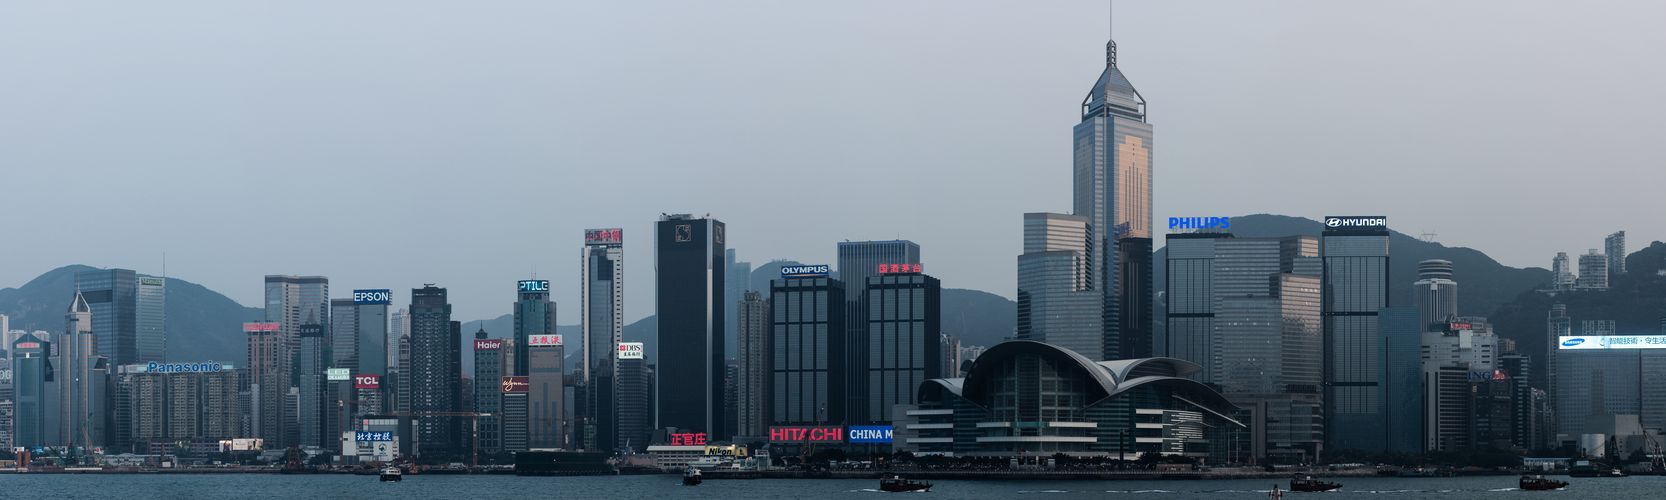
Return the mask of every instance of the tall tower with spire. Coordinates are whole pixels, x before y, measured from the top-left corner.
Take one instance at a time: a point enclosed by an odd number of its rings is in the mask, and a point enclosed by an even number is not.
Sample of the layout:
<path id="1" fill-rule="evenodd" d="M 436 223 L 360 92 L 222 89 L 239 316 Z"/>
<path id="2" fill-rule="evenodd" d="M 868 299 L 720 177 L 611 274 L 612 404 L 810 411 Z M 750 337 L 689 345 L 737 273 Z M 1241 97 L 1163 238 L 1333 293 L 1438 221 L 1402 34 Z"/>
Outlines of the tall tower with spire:
<path id="1" fill-rule="evenodd" d="M 1148 357 L 1153 354 L 1152 310 L 1152 126 L 1146 122 L 1146 102 L 1121 71 L 1117 63 L 1117 49 L 1115 41 L 1107 41 L 1105 68 L 1081 104 L 1081 122 L 1074 127 L 1073 214 L 1087 218 L 1094 236 L 1088 248 L 1090 283 L 1102 295 L 1103 350 L 1080 353 L 1097 360 Z"/>
<path id="2" fill-rule="evenodd" d="M 78 289 L 66 314 L 66 327 L 53 344 L 53 362 L 55 374 L 57 420 L 56 439 L 49 440 L 51 444 L 72 447 L 72 455 L 78 456 L 91 448 L 104 446 L 105 396 L 105 376 L 108 366 L 103 358 L 95 355 L 96 342 L 92 330 L 92 308 Z"/>

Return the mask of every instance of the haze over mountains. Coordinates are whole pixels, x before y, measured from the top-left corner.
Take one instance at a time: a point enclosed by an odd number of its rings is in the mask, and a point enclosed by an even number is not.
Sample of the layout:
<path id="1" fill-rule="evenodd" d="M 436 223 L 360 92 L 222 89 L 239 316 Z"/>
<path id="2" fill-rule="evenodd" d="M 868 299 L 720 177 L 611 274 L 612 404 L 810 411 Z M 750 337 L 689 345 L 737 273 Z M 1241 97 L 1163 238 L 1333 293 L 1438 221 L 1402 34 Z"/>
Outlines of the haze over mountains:
<path id="1" fill-rule="evenodd" d="M 1409 305 L 1417 261 L 1435 258 L 1452 260 L 1459 285 L 1459 314 L 1491 317 L 1500 336 L 1517 340 L 1523 352 L 1536 353 L 1544 349 L 1544 315 L 1550 301 L 1565 301 L 1576 319 L 1615 319 L 1621 331 L 1661 331 L 1660 317 L 1666 310 L 1666 277 L 1659 274 L 1666 265 L 1666 244 L 1657 242 L 1628 256 L 1629 274 L 1615 281 L 1613 291 L 1569 294 L 1553 298 L 1532 291 L 1548 284 L 1551 272 L 1542 268 L 1514 268 L 1502 265 L 1479 250 L 1439 245 L 1396 232 L 1391 236 L 1391 304 Z M 167 345 L 170 361 L 216 360 L 240 363 L 247 357 L 240 323 L 262 319 L 263 309 L 243 306 L 219 293 L 182 279 L 170 277 L 167 284 Z M 74 273 L 95 268 L 84 265 L 70 265 L 49 271 L 19 287 L 0 289 L 0 313 L 10 316 L 12 329 L 57 331 L 63 327 L 63 312 L 74 290 Z M 960 337 L 964 345 L 991 345 L 1011 336 L 1015 325 L 1016 303 L 998 295 L 979 290 L 945 289 L 943 295 L 943 331 Z M 1323 228 L 1319 222 L 1305 218 L 1260 214 L 1233 218 L 1231 232 L 1239 236 L 1319 235 Z M 493 318 L 464 320 L 463 335 L 469 339 L 482 327 L 493 337 L 508 337 L 512 330 L 512 315 L 506 314 Z M 649 356 L 655 356 L 656 318 L 652 315 L 625 326 L 624 340 L 646 342 Z M 750 281 L 755 288 L 764 286 L 788 260 L 758 264 Z M 1165 248 L 1153 259 L 1157 292 L 1164 290 Z M 569 345 L 577 345 L 578 325 L 560 325 Z M 577 356 L 579 349 L 569 349 L 569 357 Z M 472 357 L 464 355 L 465 365 L 472 365 Z M 1162 312 L 1156 315 L 1161 330 Z M 626 293 L 652 293 L 647 290 Z"/>

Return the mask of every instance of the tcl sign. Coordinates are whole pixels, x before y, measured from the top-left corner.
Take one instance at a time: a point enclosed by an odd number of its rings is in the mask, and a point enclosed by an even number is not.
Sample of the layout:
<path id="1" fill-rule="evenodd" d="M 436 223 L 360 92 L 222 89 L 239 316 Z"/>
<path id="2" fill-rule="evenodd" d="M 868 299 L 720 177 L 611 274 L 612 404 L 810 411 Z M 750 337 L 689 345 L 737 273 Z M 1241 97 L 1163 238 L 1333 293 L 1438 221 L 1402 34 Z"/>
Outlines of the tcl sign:
<path id="1" fill-rule="evenodd" d="M 669 435 L 669 445 L 674 446 L 702 446 L 707 444 L 707 433 L 674 433 Z"/>
<path id="2" fill-rule="evenodd" d="M 499 339 L 476 339 L 474 342 L 474 350 L 500 350 L 503 345 L 503 341 Z"/>
<path id="3" fill-rule="evenodd" d="M 779 426 L 770 428 L 770 442 L 782 443 L 827 442 L 844 442 L 844 428 L 839 426 Z"/>
<path id="4" fill-rule="evenodd" d="M 356 389 L 379 389 L 381 376 L 379 375 L 357 375 L 353 377 L 354 383 Z"/>

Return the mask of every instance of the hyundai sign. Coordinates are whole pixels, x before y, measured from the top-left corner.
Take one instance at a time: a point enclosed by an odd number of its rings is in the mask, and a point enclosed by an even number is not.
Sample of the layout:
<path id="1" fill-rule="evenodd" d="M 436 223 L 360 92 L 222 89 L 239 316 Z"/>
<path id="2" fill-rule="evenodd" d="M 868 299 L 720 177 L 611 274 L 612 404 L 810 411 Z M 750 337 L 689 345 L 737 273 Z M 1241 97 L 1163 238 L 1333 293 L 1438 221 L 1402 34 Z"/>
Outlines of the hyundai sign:
<path id="1" fill-rule="evenodd" d="M 1375 230 L 1387 230 L 1386 216 L 1327 216 L 1324 220 L 1324 224 L 1328 230 L 1342 231 Z"/>
<path id="2" fill-rule="evenodd" d="M 830 265 L 822 264 L 824 265 L 813 265 L 783 266 L 780 270 L 780 274 L 782 278 L 799 278 L 822 277 L 827 277 L 830 272 Z"/>
<path id="3" fill-rule="evenodd" d="M 617 351 L 617 358 L 623 360 L 639 360 L 644 359 L 644 343 L 640 342 L 623 342 L 618 344 Z"/>
<path id="4" fill-rule="evenodd" d="M 893 430 L 892 426 L 884 425 L 886 426 L 851 426 L 848 430 L 848 442 L 854 444 L 887 444 L 892 443 Z"/>
<path id="5" fill-rule="evenodd" d="M 1558 336 L 1558 350 L 1596 350 L 1619 349 L 1657 349 L 1666 348 L 1666 335 L 1644 335 L 1640 336 Z"/>
<path id="6" fill-rule="evenodd" d="M 362 289 L 353 291 L 353 299 L 355 304 L 360 305 L 387 305 L 391 304 L 391 290 L 385 289 Z"/>
<path id="7" fill-rule="evenodd" d="M 389 431 L 375 432 L 360 431 L 355 433 L 355 441 L 394 441 L 393 432 Z"/>
<path id="8" fill-rule="evenodd" d="M 518 290 L 523 293 L 528 292 L 549 292 L 549 280 L 523 280 L 518 282 Z"/>
<path id="9" fill-rule="evenodd" d="M 1188 230 L 1213 229 L 1230 229 L 1230 219 L 1227 217 L 1170 217 L 1168 220 L 1168 227 L 1169 231 Z"/>

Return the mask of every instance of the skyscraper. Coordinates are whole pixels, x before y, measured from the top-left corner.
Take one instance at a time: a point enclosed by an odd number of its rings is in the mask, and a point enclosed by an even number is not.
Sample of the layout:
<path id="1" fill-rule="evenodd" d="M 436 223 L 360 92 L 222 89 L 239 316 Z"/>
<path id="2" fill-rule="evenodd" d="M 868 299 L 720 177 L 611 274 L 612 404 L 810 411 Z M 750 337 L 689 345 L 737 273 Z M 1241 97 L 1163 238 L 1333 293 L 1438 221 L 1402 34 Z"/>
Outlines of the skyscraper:
<path id="1" fill-rule="evenodd" d="M 514 331 L 514 339 L 516 347 L 516 364 L 514 375 L 524 376 L 529 374 L 530 357 L 528 353 L 531 346 L 528 338 L 532 335 L 554 334 L 556 331 L 555 318 L 556 311 L 554 302 L 549 300 L 549 280 L 522 280 L 517 282 L 517 298 L 513 305 Z"/>
<path id="2" fill-rule="evenodd" d="M 527 378 L 530 384 L 527 400 L 527 440 L 529 448 L 566 448 L 564 381 L 564 350 L 562 337 L 553 333 L 528 334 L 528 342 L 532 344 L 526 351 L 531 359 L 527 362 L 529 371 Z"/>
<path id="3" fill-rule="evenodd" d="M 266 275 L 265 280 L 265 321 L 279 323 L 288 355 L 292 357 L 299 344 L 299 328 L 309 318 L 315 318 L 323 324 L 328 324 L 329 316 L 328 278 L 320 276 Z M 294 359 L 288 359 L 286 363 L 292 364 Z"/>
<path id="4" fill-rule="evenodd" d="M 586 387 L 585 395 L 588 400 L 584 406 L 588 413 L 581 418 L 595 429 L 596 446 L 603 450 L 616 449 L 621 443 L 617 436 L 618 403 L 616 398 L 617 364 L 615 351 L 622 340 L 623 325 L 623 297 L 624 250 L 622 246 L 622 228 L 586 230 L 585 243 L 581 250 L 582 271 L 581 306 L 582 362 L 577 371 Z"/>
<path id="5" fill-rule="evenodd" d="M 917 391 L 923 381 L 942 377 L 941 357 L 941 285 L 938 279 L 921 273 L 921 266 L 888 265 L 887 272 L 866 279 L 868 341 L 866 349 L 852 352 L 867 354 L 868 361 L 865 392 L 865 418 L 845 422 L 849 424 L 882 424 L 892 422 L 894 405 L 914 403 Z"/>
<path id="6" fill-rule="evenodd" d="M 359 360 L 356 333 L 357 310 L 352 299 L 338 299 L 330 299 L 330 337 L 328 341 L 330 357 L 327 361 L 329 367 L 334 367 L 355 369 Z"/>
<path id="7" fill-rule="evenodd" d="M 108 365 L 106 359 L 95 352 L 92 311 L 82 294 L 77 291 L 67 312 L 65 329 L 52 344 L 52 375 L 57 394 L 56 439 L 49 442 L 56 445 L 89 449 L 105 445 L 106 395 Z"/>
<path id="8" fill-rule="evenodd" d="M 725 350 L 724 337 L 725 325 L 723 295 L 725 288 L 725 224 L 713 219 L 680 214 L 663 216 L 656 226 L 656 304 L 658 348 L 670 355 L 659 358 L 656 374 L 657 380 L 656 428 L 672 427 L 691 432 L 707 432 L 719 440 L 724 419 L 721 393 Z"/>
<path id="9" fill-rule="evenodd" d="M 297 426 L 298 444 L 302 446 L 316 446 L 327 449 L 337 441 L 337 436 L 328 436 L 325 432 L 325 395 L 327 362 L 325 345 L 328 340 L 324 327 L 314 318 L 310 318 L 299 328 L 299 349 L 296 356 L 296 362 L 299 367 L 297 374 L 298 406 Z"/>
<path id="10" fill-rule="evenodd" d="M 1092 230 L 1087 217 L 1050 213 L 1025 213 L 1023 254 L 1018 257 L 1016 339 L 1044 342 L 1071 350 L 1095 360 L 1105 360 L 1101 311 L 1102 296 L 1092 285 L 1091 252 Z"/>
<path id="11" fill-rule="evenodd" d="M 474 336 L 473 346 L 474 362 L 473 380 L 474 392 L 474 412 L 491 415 L 477 416 L 479 452 L 489 456 L 503 451 L 500 429 L 502 406 L 501 380 L 506 373 L 504 360 L 514 349 L 504 349 L 505 339 L 490 339 L 483 327 Z"/>
<path id="12" fill-rule="evenodd" d="M 769 302 L 757 291 L 747 291 L 737 305 L 735 321 L 738 326 L 737 337 L 740 372 L 737 385 L 737 437 L 754 437 L 767 435 L 767 407 L 768 381 L 772 376 L 770 368 L 770 358 L 773 354 L 768 318 Z M 843 302 L 835 313 L 842 319 Z"/>
<path id="13" fill-rule="evenodd" d="M 1171 233 L 1166 236 L 1167 250 L 1165 308 L 1166 314 L 1164 343 L 1161 349 L 1161 355 L 1191 361 L 1203 368 L 1198 377 L 1200 381 L 1214 381 L 1214 336 L 1217 302 L 1214 285 L 1216 246 L 1217 239 L 1233 237 L 1230 233 L 1199 232 L 1195 233 Z"/>
<path id="14" fill-rule="evenodd" d="M 1379 311 L 1389 306 L 1389 235 L 1385 217 L 1325 217 L 1326 228 L 1322 234 L 1323 282 L 1324 360 L 1327 438 L 1330 449 L 1377 451 L 1386 449 L 1386 436 L 1380 431 L 1386 427 L 1381 389 L 1383 344 L 1379 327 Z"/>
<path id="15" fill-rule="evenodd" d="M 841 281 L 828 278 L 825 272 L 788 273 L 790 269 L 815 268 L 826 269 L 820 265 L 783 268 L 782 278 L 771 282 L 770 312 L 770 396 L 763 400 L 771 406 L 767 424 L 833 425 L 848 424 L 846 420 L 844 385 L 839 382 L 848 378 L 845 372 L 844 325 L 845 286 Z M 889 352 L 898 352 L 894 346 Z"/>
<path id="16" fill-rule="evenodd" d="M 1385 405 L 1387 426 L 1381 431 L 1386 434 L 1388 452 L 1418 454 L 1425 452 L 1424 431 L 1424 409 L 1422 354 L 1422 335 L 1428 326 L 1420 323 L 1421 311 L 1414 307 L 1390 307 L 1379 310 L 1378 326 L 1384 342 L 1385 374 L 1382 389 Z"/>
<path id="17" fill-rule="evenodd" d="M 1574 288 L 1576 283 L 1576 279 L 1575 270 L 1566 252 L 1558 252 L 1553 259 L 1552 272 L 1553 272 L 1552 283 L 1552 288 L 1556 290 L 1570 290 Z"/>
<path id="18" fill-rule="evenodd" d="M 410 410 L 418 419 L 415 430 L 419 456 L 447 455 L 458 452 L 458 437 L 454 433 L 453 418 L 432 414 L 457 411 L 460 374 L 453 365 L 451 349 L 458 340 L 454 334 L 446 289 L 430 285 L 412 291 L 409 317 L 411 326 L 410 396 Z"/>
<path id="19" fill-rule="evenodd" d="M 1453 264 L 1448 260 L 1432 259 L 1419 262 L 1419 280 L 1413 284 L 1414 301 L 1420 313 L 1420 332 L 1442 331 L 1443 325 L 1457 316 L 1457 283 L 1453 279 Z"/>
<path id="20" fill-rule="evenodd" d="M 109 358 L 112 363 L 125 364 L 164 360 L 165 334 L 164 324 L 165 284 L 162 278 L 142 275 L 126 268 L 76 272 L 76 288 L 81 291 L 92 311 L 92 329 L 95 333 L 98 355 Z"/>
<path id="21" fill-rule="evenodd" d="M 642 343 L 621 343 L 618 358 L 618 380 L 616 385 L 618 389 L 617 406 L 618 410 L 617 445 L 619 449 L 641 450 L 647 446 L 652 428 L 654 415 L 653 366 L 647 363 Z"/>
<path id="22" fill-rule="evenodd" d="M 1476 416 L 1473 405 L 1476 394 L 1471 385 L 1471 373 L 1491 375 L 1497 366 L 1497 341 L 1489 326 L 1475 318 L 1462 318 L 1454 317 L 1444 328 L 1431 332 L 1426 325 L 1422 335 L 1422 366 L 1424 421 L 1424 448 L 1431 451 L 1448 451 L 1483 446 L 1471 432 L 1471 423 Z"/>
<path id="23" fill-rule="evenodd" d="M 912 241 L 902 240 L 883 241 L 845 241 L 837 244 L 838 274 L 840 280 L 850 285 L 846 293 L 845 334 L 846 352 L 857 353 L 865 352 L 869 348 L 867 306 L 865 300 L 867 279 L 878 274 L 879 265 L 921 265 L 921 247 Z M 868 418 L 867 398 L 869 361 L 867 356 L 846 356 L 845 404 L 846 421 L 858 422 Z"/>
<path id="24" fill-rule="evenodd" d="M 1151 306 L 1151 219 L 1153 129 L 1146 121 L 1145 101 L 1117 66 L 1115 41 L 1107 41 L 1105 68 L 1081 105 L 1081 121 L 1073 130 L 1074 153 L 1073 214 L 1087 218 L 1095 239 L 1092 243 L 1093 287 L 1101 292 L 1105 359 L 1147 358 L 1152 353 Z"/>
<path id="25" fill-rule="evenodd" d="M 347 320 L 332 320 L 333 347 L 336 352 L 331 366 L 341 368 L 349 368 L 356 374 L 384 376 L 389 373 L 390 346 L 389 315 L 388 309 L 392 302 L 391 289 L 355 289 L 351 299 L 337 306 L 342 299 L 332 300 L 332 311 L 349 312 Z"/>
<path id="26" fill-rule="evenodd" d="M 749 261 L 738 261 L 737 250 L 733 248 L 726 248 L 725 253 L 725 269 L 726 275 L 723 301 L 725 305 L 724 317 L 732 321 L 726 322 L 725 345 L 732 351 L 738 350 L 736 337 L 738 330 L 737 325 L 733 320 L 737 314 L 736 308 L 744 293 L 750 289 L 749 285 L 753 267 Z M 735 352 L 730 352 L 725 355 L 734 356 Z"/>
<path id="27" fill-rule="evenodd" d="M 283 355 L 286 351 L 280 325 L 273 322 L 243 323 L 243 331 L 246 337 L 249 402 L 249 428 L 251 436 L 262 439 L 268 447 L 284 447 L 282 419 L 283 396 L 288 389 L 287 366 Z"/>
<path id="28" fill-rule="evenodd" d="M 1610 277 L 1627 273 L 1625 264 L 1626 252 L 1625 231 L 1618 231 L 1609 235 L 1605 239 L 1605 253 L 1608 257 L 1608 270 Z"/>
<path id="29" fill-rule="evenodd" d="M 49 445 L 46 427 L 57 415 L 48 415 L 49 397 L 47 378 L 51 376 L 48 359 L 52 349 L 49 340 L 25 332 L 14 339 L 8 347 L 11 356 L 12 382 L 14 394 L 13 444 L 18 447 L 34 448 Z"/>
<path id="30" fill-rule="evenodd" d="M 1578 263 L 1579 274 L 1576 280 L 1576 288 L 1582 290 L 1600 291 L 1609 288 L 1609 272 L 1608 268 L 1609 258 L 1595 249 L 1590 249 L 1587 254 L 1579 256 Z"/>

